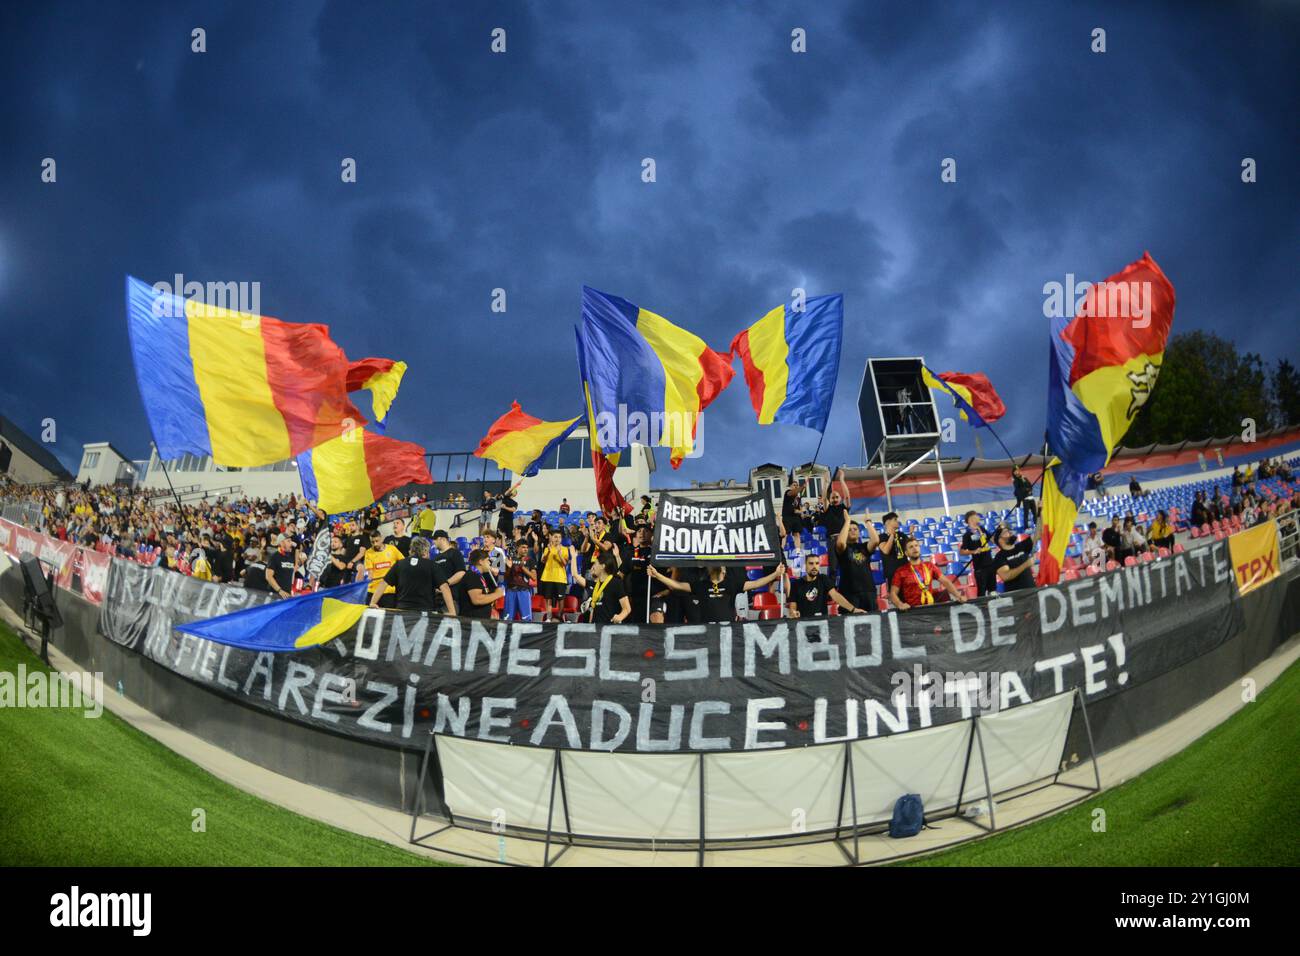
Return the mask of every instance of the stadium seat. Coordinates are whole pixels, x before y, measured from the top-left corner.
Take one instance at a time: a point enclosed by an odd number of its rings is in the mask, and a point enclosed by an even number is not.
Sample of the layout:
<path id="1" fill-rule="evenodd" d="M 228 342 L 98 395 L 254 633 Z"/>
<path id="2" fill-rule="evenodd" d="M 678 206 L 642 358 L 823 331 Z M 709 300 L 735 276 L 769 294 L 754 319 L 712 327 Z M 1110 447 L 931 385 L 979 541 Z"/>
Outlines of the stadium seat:
<path id="1" fill-rule="evenodd" d="M 781 616 L 781 610 L 778 606 L 777 608 L 764 608 L 758 612 L 759 620 L 766 620 L 779 619 Z"/>
<path id="2" fill-rule="evenodd" d="M 1123 563 L 1125 567 L 1131 567 L 1136 565 L 1137 561 L 1134 556 L 1130 555 L 1125 558 Z"/>
<path id="3" fill-rule="evenodd" d="M 776 595 L 770 592 L 767 591 L 754 593 L 751 598 L 751 607 L 755 610 L 761 610 L 771 608 L 779 608 L 779 602 Z"/>

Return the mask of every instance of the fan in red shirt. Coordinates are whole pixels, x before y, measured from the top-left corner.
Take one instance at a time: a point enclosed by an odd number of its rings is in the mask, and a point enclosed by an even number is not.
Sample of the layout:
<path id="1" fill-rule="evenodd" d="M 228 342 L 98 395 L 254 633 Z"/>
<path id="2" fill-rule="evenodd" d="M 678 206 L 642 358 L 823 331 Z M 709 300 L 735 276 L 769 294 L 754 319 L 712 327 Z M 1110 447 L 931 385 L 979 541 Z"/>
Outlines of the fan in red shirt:
<path id="1" fill-rule="evenodd" d="M 935 601 L 931 587 L 933 581 L 939 581 L 949 593 L 954 601 L 964 603 L 966 599 L 954 582 L 929 561 L 922 560 L 920 553 L 920 541 L 913 539 L 907 542 L 905 554 L 908 561 L 897 568 L 890 587 L 890 596 L 893 606 L 899 610 L 907 610 L 912 607 L 933 605 Z"/>

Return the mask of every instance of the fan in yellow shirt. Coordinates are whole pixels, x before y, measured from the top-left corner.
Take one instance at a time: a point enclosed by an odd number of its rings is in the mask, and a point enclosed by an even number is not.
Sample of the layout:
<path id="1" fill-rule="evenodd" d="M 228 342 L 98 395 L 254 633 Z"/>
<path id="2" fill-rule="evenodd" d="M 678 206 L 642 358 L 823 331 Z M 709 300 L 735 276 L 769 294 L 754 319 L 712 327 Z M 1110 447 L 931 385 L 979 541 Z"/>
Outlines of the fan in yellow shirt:
<path id="1" fill-rule="evenodd" d="M 384 583 L 384 579 L 391 567 L 403 558 L 402 553 L 392 544 L 384 544 L 381 533 L 377 530 L 371 532 L 369 549 L 364 553 L 364 565 L 370 582 L 367 589 L 368 595 L 373 596 L 378 589 L 385 588 L 379 603 L 379 607 L 389 607 L 395 599 L 395 588 Z"/>

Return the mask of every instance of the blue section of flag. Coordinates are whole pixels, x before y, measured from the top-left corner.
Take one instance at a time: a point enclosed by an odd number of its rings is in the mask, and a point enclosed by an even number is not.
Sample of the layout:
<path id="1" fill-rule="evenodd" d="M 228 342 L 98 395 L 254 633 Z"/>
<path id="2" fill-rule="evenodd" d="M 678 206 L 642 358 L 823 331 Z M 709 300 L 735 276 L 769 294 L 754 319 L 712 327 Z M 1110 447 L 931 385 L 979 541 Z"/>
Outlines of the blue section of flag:
<path id="1" fill-rule="evenodd" d="M 648 416 L 664 413 L 666 378 L 663 362 L 636 327 L 640 309 L 626 300 L 583 286 L 582 319 L 579 335 L 585 367 L 584 374 L 590 393 L 593 415 L 608 414 L 618 421 L 621 406 L 629 416 L 639 412 Z M 621 449 L 605 448 L 607 454 Z"/>
<path id="2" fill-rule="evenodd" d="M 787 303 L 784 316 L 788 374 L 785 399 L 774 415 L 774 422 L 802 425 L 824 433 L 833 400 L 838 377 L 843 336 L 843 295 L 835 294 L 807 299 L 803 312 L 792 310 Z"/>
<path id="3" fill-rule="evenodd" d="M 189 348 L 188 323 L 183 298 L 172 294 L 159 292 L 145 282 L 128 276 L 126 280 L 126 307 L 128 334 L 138 386 L 159 456 L 165 461 L 187 454 L 208 455 L 212 453 L 204 405 L 198 389 Z"/>
<path id="4" fill-rule="evenodd" d="M 234 612 L 223 616 L 176 626 L 177 630 L 221 644 L 256 651 L 283 653 L 301 650 L 296 645 L 297 640 L 322 623 L 322 613 L 327 599 L 358 605 L 364 604 L 369 581 L 362 580 L 357 582 Z"/>

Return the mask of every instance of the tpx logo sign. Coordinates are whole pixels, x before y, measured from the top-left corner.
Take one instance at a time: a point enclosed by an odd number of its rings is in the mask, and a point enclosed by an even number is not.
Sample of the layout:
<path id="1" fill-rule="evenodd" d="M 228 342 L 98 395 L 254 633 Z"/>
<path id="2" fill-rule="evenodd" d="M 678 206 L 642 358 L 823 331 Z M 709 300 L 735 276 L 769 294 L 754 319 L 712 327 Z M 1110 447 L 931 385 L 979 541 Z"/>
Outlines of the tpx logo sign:
<path id="1" fill-rule="evenodd" d="M 1275 576 L 1278 570 L 1275 563 L 1275 555 L 1269 554 L 1251 560 L 1238 566 L 1237 571 L 1238 585 L 1243 592 Z"/>
<path id="2" fill-rule="evenodd" d="M 1280 569 L 1280 557 L 1277 524 L 1270 520 L 1264 523 L 1233 535 L 1229 539 L 1231 560 L 1240 594 L 1245 594 L 1278 577 Z"/>

